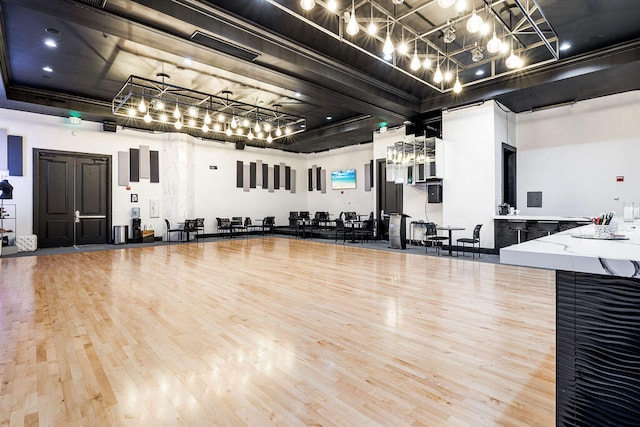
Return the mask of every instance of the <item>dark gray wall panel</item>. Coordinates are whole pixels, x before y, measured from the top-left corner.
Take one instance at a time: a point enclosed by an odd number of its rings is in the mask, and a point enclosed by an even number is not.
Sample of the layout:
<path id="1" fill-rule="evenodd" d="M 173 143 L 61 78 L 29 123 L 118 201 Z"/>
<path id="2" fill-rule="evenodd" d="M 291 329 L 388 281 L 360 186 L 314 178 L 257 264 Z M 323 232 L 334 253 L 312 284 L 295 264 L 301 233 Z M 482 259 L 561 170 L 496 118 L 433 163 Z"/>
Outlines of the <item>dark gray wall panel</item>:
<path id="1" fill-rule="evenodd" d="M 129 164 L 130 182 L 139 182 L 140 176 L 139 174 L 140 170 L 140 150 L 133 148 L 129 149 Z"/>
<path id="2" fill-rule="evenodd" d="M 237 188 L 243 188 L 243 173 L 244 175 L 243 168 L 243 162 L 241 161 L 237 161 L 237 185 L 236 183 Z"/>
<path id="3" fill-rule="evenodd" d="M 159 183 L 159 151 L 155 151 L 151 150 L 149 156 L 150 154 L 150 182 L 153 183 Z"/>
<path id="4" fill-rule="evenodd" d="M 23 176 L 23 140 L 22 136 L 9 135 L 7 140 L 8 148 L 7 146 L 8 167 L 10 176 Z"/>

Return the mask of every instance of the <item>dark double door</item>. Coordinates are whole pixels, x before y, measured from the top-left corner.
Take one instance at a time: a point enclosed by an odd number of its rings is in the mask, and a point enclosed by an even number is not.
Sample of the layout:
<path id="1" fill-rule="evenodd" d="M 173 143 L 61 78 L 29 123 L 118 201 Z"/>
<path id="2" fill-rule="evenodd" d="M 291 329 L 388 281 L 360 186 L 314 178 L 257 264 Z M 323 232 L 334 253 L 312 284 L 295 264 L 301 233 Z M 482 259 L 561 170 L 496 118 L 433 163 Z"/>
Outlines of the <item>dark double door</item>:
<path id="1" fill-rule="evenodd" d="M 38 237 L 38 246 L 42 248 L 105 243 L 110 242 L 111 217 L 110 219 L 111 203 L 110 185 L 111 177 L 111 156 L 40 150 L 36 149 L 34 155 L 35 160 L 34 221 Z"/>

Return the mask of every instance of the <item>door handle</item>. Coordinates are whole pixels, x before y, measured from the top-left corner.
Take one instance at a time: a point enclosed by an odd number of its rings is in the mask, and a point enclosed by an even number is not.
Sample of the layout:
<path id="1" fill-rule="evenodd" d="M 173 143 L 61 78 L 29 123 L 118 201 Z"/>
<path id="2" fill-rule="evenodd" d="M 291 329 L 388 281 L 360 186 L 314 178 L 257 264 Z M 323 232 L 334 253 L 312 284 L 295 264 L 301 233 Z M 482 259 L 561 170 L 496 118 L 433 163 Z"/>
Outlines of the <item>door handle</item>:
<path id="1" fill-rule="evenodd" d="M 79 223 L 80 221 L 80 211 L 76 210 L 78 211 L 75 211 L 74 216 L 74 221 L 75 223 Z"/>
<path id="2" fill-rule="evenodd" d="M 82 215 L 81 216 L 80 211 L 75 211 L 74 218 L 75 223 L 79 223 L 81 219 L 105 219 L 107 215 Z"/>

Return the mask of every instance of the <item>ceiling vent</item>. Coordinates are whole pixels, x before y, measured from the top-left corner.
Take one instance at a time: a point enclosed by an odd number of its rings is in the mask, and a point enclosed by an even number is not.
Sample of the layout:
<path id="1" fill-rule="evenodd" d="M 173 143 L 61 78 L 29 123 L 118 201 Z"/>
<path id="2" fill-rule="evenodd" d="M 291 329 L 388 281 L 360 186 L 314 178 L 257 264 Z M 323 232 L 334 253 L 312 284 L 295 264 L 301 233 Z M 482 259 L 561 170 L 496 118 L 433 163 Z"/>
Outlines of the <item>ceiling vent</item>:
<path id="1" fill-rule="evenodd" d="M 107 0 L 80 0 L 80 2 L 94 7 L 100 8 L 104 8 Z"/>
<path id="2" fill-rule="evenodd" d="M 191 40 L 199 44 L 235 57 L 245 60 L 252 61 L 260 55 L 260 54 L 243 47 L 233 44 L 200 31 L 196 31 L 191 35 Z"/>

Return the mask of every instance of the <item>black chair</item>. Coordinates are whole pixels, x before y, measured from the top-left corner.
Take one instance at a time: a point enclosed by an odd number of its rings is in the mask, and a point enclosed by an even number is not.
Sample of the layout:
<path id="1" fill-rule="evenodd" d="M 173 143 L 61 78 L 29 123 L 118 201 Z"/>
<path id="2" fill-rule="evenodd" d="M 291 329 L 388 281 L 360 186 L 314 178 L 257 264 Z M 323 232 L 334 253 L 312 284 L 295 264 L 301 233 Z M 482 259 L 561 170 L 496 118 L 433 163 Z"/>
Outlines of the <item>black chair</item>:
<path id="1" fill-rule="evenodd" d="M 538 231 L 542 232 L 546 232 L 548 236 L 549 235 L 558 232 L 559 228 L 559 222 L 557 221 L 539 221 L 537 225 L 538 229 Z"/>
<path id="2" fill-rule="evenodd" d="M 508 228 L 513 231 L 517 231 L 517 244 L 521 243 L 522 239 L 522 234 L 524 234 L 526 241 L 526 236 L 529 230 L 528 225 L 526 220 L 508 220 Z"/>
<path id="3" fill-rule="evenodd" d="M 267 231 L 267 229 L 270 233 L 273 232 L 273 228 L 275 224 L 275 217 L 273 216 L 268 216 L 263 218 L 262 227 L 262 229 L 263 233 Z"/>
<path id="4" fill-rule="evenodd" d="M 472 258 L 476 257 L 475 256 L 475 245 L 478 244 L 478 254 L 480 258 L 480 230 L 483 224 L 479 224 L 474 227 L 472 238 L 461 238 L 457 239 L 458 247 L 457 253 L 459 253 L 459 244 L 462 243 L 463 257 L 465 253 L 465 244 L 472 244 Z"/>
<path id="5" fill-rule="evenodd" d="M 334 227 L 335 235 L 335 241 L 337 242 L 339 234 L 342 234 L 343 244 L 346 240 L 345 235 L 345 230 L 344 221 L 339 218 L 335 220 L 335 229 Z"/>
<path id="6" fill-rule="evenodd" d="M 373 219 L 368 219 L 363 221 L 362 228 L 354 228 L 355 237 L 363 242 L 366 240 L 373 240 L 374 238 L 375 227 L 374 226 L 375 223 Z"/>
<path id="7" fill-rule="evenodd" d="M 430 222 L 426 224 L 425 237 L 426 235 L 426 241 L 432 243 L 430 244 L 436 248 L 436 253 L 440 254 L 442 246 L 444 241 L 448 241 L 450 239 L 445 236 L 439 236 L 437 233 L 437 226 L 434 222 Z M 428 252 L 429 245 L 425 245 L 425 252 Z"/>
<path id="8" fill-rule="evenodd" d="M 169 219 L 165 219 L 166 226 L 167 230 L 167 240 L 170 244 L 171 240 L 171 232 L 175 232 L 179 233 L 179 241 L 183 241 L 183 234 L 184 230 L 179 228 L 172 229 L 170 223 Z"/>
<path id="9" fill-rule="evenodd" d="M 190 234 L 192 233 L 196 233 L 196 235 L 198 231 L 197 224 L 197 220 L 195 219 L 186 219 L 184 225 L 184 227 L 183 232 L 186 233 L 187 238 L 186 241 L 190 241 Z"/>
<path id="10" fill-rule="evenodd" d="M 202 233 L 203 235 L 204 231 L 204 218 L 196 218 L 196 226 L 197 232 L 198 234 Z"/>
<path id="11" fill-rule="evenodd" d="M 222 232 L 226 232 L 230 233 L 231 231 L 231 222 L 229 218 L 224 218 L 216 217 L 217 225 L 217 229 L 218 233 Z"/>

